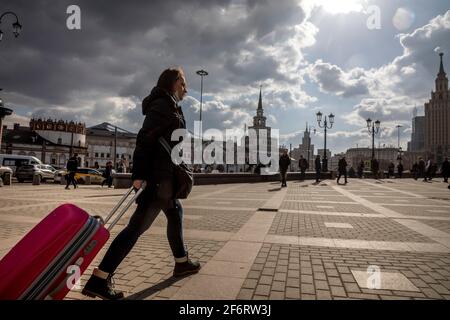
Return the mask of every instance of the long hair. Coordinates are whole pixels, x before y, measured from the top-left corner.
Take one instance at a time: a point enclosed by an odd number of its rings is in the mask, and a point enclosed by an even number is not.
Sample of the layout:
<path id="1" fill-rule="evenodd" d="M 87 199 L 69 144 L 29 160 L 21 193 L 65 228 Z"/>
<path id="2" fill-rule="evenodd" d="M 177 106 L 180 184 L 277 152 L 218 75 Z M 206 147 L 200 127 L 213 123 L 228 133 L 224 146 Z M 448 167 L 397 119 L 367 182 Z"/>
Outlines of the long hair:
<path id="1" fill-rule="evenodd" d="M 176 68 L 169 68 L 163 71 L 159 77 L 157 84 L 157 88 L 158 87 L 165 90 L 170 93 L 172 93 L 174 84 L 180 77 L 184 76 L 184 73 L 182 69 L 178 67 L 174 67 Z"/>

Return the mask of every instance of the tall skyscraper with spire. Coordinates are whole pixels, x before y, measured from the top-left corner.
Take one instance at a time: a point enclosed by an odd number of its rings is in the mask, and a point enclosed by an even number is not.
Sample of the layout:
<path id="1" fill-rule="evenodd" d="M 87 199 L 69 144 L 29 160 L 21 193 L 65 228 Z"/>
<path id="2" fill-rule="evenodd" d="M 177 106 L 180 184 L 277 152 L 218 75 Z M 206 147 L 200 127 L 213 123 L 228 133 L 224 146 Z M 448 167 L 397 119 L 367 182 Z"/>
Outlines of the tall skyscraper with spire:
<path id="1" fill-rule="evenodd" d="M 444 53 L 440 53 L 440 63 L 439 72 L 435 81 L 435 90 L 431 92 L 431 99 L 425 105 L 425 149 L 433 156 L 438 163 L 442 162 L 444 156 L 450 156 L 450 94 L 448 86 L 448 79 L 444 69 L 443 58 Z"/>

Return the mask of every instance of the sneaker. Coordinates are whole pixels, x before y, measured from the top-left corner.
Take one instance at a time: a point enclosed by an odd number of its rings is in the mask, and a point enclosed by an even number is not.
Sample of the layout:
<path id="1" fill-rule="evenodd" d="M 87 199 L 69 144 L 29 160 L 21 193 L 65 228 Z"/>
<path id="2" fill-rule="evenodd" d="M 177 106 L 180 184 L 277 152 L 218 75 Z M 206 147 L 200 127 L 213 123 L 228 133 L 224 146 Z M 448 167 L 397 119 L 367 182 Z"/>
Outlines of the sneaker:
<path id="1" fill-rule="evenodd" d="M 117 291 L 114 288 L 114 284 L 112 278 L 113 274 L 111 274 L 105 279 L 104 279 L 95 275 L 92 275 L 86 284 L 83 290 L 82 289 L 82 294 L 92 298 L 98 297 L 104 300 L 119 300 L 124 298 L 123 292 Z"/>
<path id="2" fill-rule="evenodd" d="M 176 262 L 175 265 L 174 269 L 173 274 L 174 277 L 178 277 L 197 273 L 201 268 L 201 266 L 199 262 L 190 260 L 187 255 L 187 261 L 179 263 L 180 262 Z"/>

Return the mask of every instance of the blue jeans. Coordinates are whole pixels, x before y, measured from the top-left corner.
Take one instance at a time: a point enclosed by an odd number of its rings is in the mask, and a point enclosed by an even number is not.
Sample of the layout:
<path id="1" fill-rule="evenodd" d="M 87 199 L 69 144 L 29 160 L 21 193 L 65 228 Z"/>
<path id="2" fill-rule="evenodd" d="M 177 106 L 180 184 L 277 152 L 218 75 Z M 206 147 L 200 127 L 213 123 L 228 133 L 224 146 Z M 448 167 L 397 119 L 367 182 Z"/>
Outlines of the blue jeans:
<path id="1" fill-rule="evenodd" d="M 137 209 L 131 217 L 128 224 L 117 236 L 112 243 L 99 266 L 99 269 L 105 272 L 114 273 L 116 269 L 119 265 L 132 249 L 140 236 L 150 227 L 162 209 L 167 218 L 167 236 L 173 254 L 175 258 L 181 258 L 187 256 L 183 238 L 183 209 L 180 201 L 172 198 L 172 182 L 169 180 L 164 180 L 156 186 L 156 196 L 149 199 L 139 199 Z M 149 194 L 144 192 L 140 197 L 148 196 Z"/>

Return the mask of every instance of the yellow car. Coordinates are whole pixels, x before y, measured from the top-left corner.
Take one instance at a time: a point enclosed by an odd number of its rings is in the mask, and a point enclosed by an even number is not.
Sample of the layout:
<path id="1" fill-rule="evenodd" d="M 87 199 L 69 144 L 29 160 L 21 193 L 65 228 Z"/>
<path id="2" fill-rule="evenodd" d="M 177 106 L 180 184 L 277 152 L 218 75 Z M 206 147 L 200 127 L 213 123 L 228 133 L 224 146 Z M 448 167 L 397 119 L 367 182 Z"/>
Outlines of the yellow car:
<path id="1" fill-rule="evenodd" d="M 89 176 L 91 181 L 91 184 L 100 184 L 103 182 L 104 178 L 100 172 L 94 169 L 88 168 L 78 168 L 75 174 L 75 178 L 76 182 L 80 184 L 84 184 L 85 183 L 85 179 L 88 175 Z M 59 170 L 55 173 L 55 177 L 54 181 L 60 183 L 61 179 L 65 179 L 65 177 L 68 173 L 66 169 L 62 169 L 64 170 Z"/>

